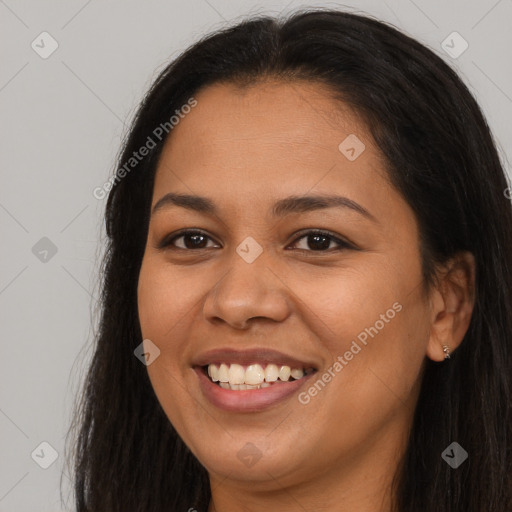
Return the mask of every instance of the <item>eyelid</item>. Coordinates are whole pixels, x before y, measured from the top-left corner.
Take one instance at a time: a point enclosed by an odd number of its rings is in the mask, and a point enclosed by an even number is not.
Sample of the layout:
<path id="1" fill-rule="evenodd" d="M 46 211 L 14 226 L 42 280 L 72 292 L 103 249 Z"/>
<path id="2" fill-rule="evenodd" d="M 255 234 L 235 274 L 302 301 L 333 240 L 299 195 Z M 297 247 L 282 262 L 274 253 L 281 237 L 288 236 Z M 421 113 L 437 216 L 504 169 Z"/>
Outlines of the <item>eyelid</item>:
<path id="1" fill-rule="evenodd" d="M 350 241 L 328 230 L 317 228 L 305 228 L 293 235 L 293 240 L 288 245 L 292 244 L 295 245 L 302 239 L 310 235 L 315 235 L 326 236 L 336 243 L 339 247 L 318 251 L 302 249 L 297 249 L 304 252 L 317 253 L 330 253 L 348 249 L 357 250 L 357 247 Z M 168 249 L 172 250 L 190 252 L 197 252 L 206 249 L 210 249 L 213 247 L 208 247 L 196 249 L 186 249 L 174 246 L 173 241 L 188 234 L 197 234 L 202 235 L 217 243 L 213 237 L 207 232 L 200 228 L 184 228 L 184 229 L 166 236 L 161 241 L 156 244 L 155 249 L 164 250 Z"/>

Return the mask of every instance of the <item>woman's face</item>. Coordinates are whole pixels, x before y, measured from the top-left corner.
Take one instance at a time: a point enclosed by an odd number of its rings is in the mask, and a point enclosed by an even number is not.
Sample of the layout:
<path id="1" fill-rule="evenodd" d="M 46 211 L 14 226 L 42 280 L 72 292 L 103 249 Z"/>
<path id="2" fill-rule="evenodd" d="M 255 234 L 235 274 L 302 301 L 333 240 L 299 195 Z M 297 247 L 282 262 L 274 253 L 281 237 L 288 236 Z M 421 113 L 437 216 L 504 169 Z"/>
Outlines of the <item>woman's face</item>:
<path id="1" fill-rule="evenodd" d="M 318 84 L 272 82 L 241 90 L 230 84 L 211 85 L 195 96 L 198 104 L 175 125 L 164 148 L 155 179 L 150 226 L 138 286 L 138 306 L 142 332 L 161 352 L 147 368 L 155 393 L 177 432 L 216 482 L 228 481 L 268 490 L 312 482 L 321 477 L 345 474 L 365 461 L 388 469 L 405 443 L 415 405 L 430 332 L 431 309 L 422 287 L 418 228 L 411 208 L 387 181 L 382 158 L 359 116 L 328 96 L 328 91 Z M 214 382 L 205 374 L 208 363 L 214 378 L 248 383 L 268 382 L 258 389 L 231 389 L 231 384 Z M 285 381 L 289 368 L 298 380 Z M 300 378 L 301 370 L 316 370 Z M 201 232 L 182 235 L 183 229 Z"/>

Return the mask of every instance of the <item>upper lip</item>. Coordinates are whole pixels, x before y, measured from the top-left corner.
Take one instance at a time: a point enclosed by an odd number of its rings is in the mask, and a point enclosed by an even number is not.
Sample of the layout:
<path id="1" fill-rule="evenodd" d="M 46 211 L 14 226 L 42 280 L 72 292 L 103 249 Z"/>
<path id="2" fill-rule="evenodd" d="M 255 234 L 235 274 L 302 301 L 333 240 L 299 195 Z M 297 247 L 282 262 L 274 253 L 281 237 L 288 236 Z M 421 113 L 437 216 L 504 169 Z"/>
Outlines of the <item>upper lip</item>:
<path id="1" fill-rule="evenodd" d="M 267 364 L 286 365 L 292 368 L 309 368 L 318 369 L 318 365 L 309 360 L 300 360 L 295 357 L 273 350 L 265 348 L 255 348 L 242 350 L 238 350 L 230 348 L 219 348 L 204 352 L 196 356 L 192 362 L 192 366 L 205 366 L 210 364 L 231 363 L 237 363 L 241 365 L 260 364 Z"/>

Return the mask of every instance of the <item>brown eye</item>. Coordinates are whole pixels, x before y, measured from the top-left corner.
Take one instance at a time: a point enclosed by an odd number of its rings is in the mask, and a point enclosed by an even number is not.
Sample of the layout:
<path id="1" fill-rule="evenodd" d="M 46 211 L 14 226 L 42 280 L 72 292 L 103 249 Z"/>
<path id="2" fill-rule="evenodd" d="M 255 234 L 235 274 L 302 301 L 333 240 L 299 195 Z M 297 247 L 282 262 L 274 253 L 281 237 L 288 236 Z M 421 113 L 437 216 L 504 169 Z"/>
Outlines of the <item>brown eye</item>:
<path id="1" fill-rule="evenodd" d="M 296 246 L 300 240 L 305 240 L 302 247 L 294 247 L 309 252 L 328 252 L 337 251 L 345 249 L 354 249 L 354 246 L 329 232 L 314 230 L 302 234 L 292 245 Z M 163 239 L 158 245 L 159 249 L 195 250 L 207 249 L 220 246 L 216 245 L 207 245 L 214 240 L 203 231 L 193 230 L 186 230 Z"/>
<path id="2" fill-rule="evenodd" d="M 166 237 L 157 247 L 161 249 L 166 248 L 173 248 L 185 250 L 191 250 L 204 249 L 212 247 L 207 245 L 209 240 L 212 240 L 207 234 L 201 231 L 194 231 L 190 230 L 188 231 L 184 231 L 176 235 L 172 236 L 172 238 Z M 182 240 L 181 242 L 177 243 L 178 240 Z"/>
<path id="3" fill-rule="evenodd" d="M 340 239 L 329 232 L 321 231 L 310 231 L 297 238 L 293 245 L 296 245 L 300 240 L 305 239 L 304 247 L 299 247 L 299 249 L 311 252 L 325 252 L 333 250 L 349 249 L 353 247 L 348 243 Z M 336 247 L 330 247 L 333 242 L 338 246 Z"/>

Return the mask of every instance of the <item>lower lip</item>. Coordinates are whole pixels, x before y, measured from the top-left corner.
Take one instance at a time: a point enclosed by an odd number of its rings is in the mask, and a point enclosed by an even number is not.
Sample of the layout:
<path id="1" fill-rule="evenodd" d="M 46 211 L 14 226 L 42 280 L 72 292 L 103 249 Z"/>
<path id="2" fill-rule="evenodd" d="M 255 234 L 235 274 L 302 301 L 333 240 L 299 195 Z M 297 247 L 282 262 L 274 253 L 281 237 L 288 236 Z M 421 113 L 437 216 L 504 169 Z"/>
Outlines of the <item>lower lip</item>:
<path id="1" fill-rule="evenodd" d="M 233 390 L 225 389 L 214 383 L 207 377 L 201 367 L 196 367 L 194 370 L 198 376 L 201 389 L 205 397 L 214 405 L 223 410 L 234 412 L 255 412 L 263 410 L 284 400 L 293 394 L 309 380 L 317 372 L 314 372 L 298 380 L 276 384 L 264 388 L 248 390 Z"/>

